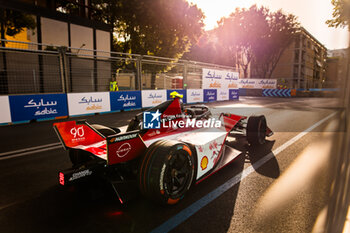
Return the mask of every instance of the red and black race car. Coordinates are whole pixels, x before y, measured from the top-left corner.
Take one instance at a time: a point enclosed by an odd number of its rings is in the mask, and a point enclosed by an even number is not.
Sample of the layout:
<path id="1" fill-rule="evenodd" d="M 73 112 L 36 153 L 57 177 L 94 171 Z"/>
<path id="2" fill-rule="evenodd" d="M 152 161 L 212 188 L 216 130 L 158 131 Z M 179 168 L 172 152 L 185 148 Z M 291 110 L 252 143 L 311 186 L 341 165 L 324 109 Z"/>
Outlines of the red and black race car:
<path id="1" fill-rule="evenodd" d="M 111 184 L 121 203 L 125 202 L 137 187 L 147 197 L 158 202 L 168 204 L 175 204 L 182 198 L 192 185 L 199 182 L 235 159 L 239 154 L 225 144 L 228 137 L 236 136 L 245 137 L 250 145 L 265 143 L 265 137 L 274 134 L 267 126 L 265 116 L 254 116 L 248 117 L 225 113 L 221 113 L 218 119 L 213 118 L 208 107 L 204 105 L 182 106 L 181 99 L 177 97 L 137 115 L 132 119 L 124 133 L 120 129 L 98 125 L 91 125 L 84 121 L 73 121 L 54 123 L 54 128 L 57 133 L 64 148 L 68 151 L 73 167 L 59 172 L 59 184 L 66 185 L 91 176 L 104 178 Z"/>

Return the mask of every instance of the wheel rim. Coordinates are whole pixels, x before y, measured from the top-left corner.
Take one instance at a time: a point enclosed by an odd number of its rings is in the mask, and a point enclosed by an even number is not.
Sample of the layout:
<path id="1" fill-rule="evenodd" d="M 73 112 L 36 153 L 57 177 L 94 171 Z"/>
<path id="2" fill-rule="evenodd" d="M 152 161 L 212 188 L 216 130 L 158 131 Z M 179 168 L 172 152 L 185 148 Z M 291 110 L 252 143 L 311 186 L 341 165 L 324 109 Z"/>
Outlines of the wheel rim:
<path id="1" fill-rule="evenodd" d="M 165 173 L 164 186 L 165 186 L 169 196 L 173 198 L 178 198 L 186 191 L 189 184 L 192 178 L 191 174 L 192 172 L 192 168 L 188 160 L 187 153 L 183 151 L 176 151 L 169 160 L 167 168 Z"/>

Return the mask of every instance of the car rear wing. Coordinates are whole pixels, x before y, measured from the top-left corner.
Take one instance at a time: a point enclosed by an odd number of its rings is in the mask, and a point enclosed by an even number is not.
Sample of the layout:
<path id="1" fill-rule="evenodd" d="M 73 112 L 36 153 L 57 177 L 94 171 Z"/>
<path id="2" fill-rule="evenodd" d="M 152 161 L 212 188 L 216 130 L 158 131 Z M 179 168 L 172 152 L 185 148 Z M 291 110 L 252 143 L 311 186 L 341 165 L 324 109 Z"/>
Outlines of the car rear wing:
<path id="1" fill-rule="evenodd" d="M 69 148 L 75 149 L 79 149 L 90 152 L 92 154 L 102 159 L 106 160 L 108 165 L 125 162 L 135 158 L 145 151 L 146 147 L 138 132 L 140 131 L 133 131 L 121 134 L 117 134 L 106 137 L 91 125 L 84 121 L 69 121 L 65 122 L 54 123 L 54 128 L 65 150 Z"/>

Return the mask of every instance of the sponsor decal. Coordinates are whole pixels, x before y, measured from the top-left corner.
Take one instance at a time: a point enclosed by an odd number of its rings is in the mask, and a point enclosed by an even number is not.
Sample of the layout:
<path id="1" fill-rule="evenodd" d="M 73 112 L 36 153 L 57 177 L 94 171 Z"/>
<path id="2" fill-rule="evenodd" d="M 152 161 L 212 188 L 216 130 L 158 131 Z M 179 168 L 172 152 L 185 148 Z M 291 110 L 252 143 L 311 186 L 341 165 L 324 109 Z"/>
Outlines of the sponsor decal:
<path id="1" fill-rule="evenodd" d="M 117 138 L 112 138 L 110 142 L 117 142 L 127 140 L 136 138 L 138 134 L 136 133 L 132 133 L 134 134 L 130 134 L 116 137 Z"/>
<path id="2" fill-rule="evenodd" d="M 243 79 L 242 78 L 239 82 L 241 88 L 255 88 L 256 82 L 255 80 Z"/>
<path id="3" fill-rule="evenodd" d="M 207 156 L 204 156 L 201 161 L 201 164 L 200 165 L 202 170 L 205 170 L 206 169 L 208 164 L 208 160 Z"/>
<path id="4" fill-rule="evenodd" d="M 142 93 L 142 107 L 150 107 L 155 106 L 167 100 L 167 91 L 165 90 L 143 90 Z"/>
<path id="5" fill-rule="evenodd" d="M 91 172 L 88 168 L 87 170 L 85 170 L 75 173 L 72 174 L 72 177 L 69 178 L 69 181 L 72 181 L 83 177 L 90 176 L 92 174 L 92 170 Z"/>
<path id="6" fill-rule="evenodd" d="M 217 90 L 209 89 L 205 89 L 204 92 L 204 100 L 205 102 L 209 102 L 216 101 L 217 99 Z"/>
<path id="7" fill-rule="evenodd" d="M 124 97 L 124 95 L 120 95 L 118 99 L 116 100 L 123 103 L 123 106 L 124 108 L 129 107 L 134 107 L 136 106 L 136 102 L 135 102 L 137 97 L 135 96 L 130 96 L 130 98 L 128 94 L 127 93 Z"/>
<path id="8" fill-rule="evenodd" d="M 84 133 L 85 135 L 83 126 L 79 127 L 75 127 L 71 128 L 70 133 L 74 138 L 71 140 L 73 143 L 80 142 L 85 140 Z"/>
<path id="9" fill-rule="evenodd" d="M 238 72 L 229 71 L 227 70 L 223 70 L 209 69 L 203 68 L 202 71 L 202 88 L 205 89 L 229 88 L 237 88 L 238 86 L 239 75 Z"/>
<path id="10" fill-rule="evenodd" d="M 95 110 L 99 110 L 102 109 L 102 105 L 101 104 L 97 104 L 97 103 L 101 103 L 103 101 L 102 97 L 101 99 L 97 98 L 98 99 L 91 97 L 93 96 L 89 96 L 87 99 L 84 95 L 84 97 L 82 97 L 80 101 L 79 100 L 78 104 L 87 104 L 88 106 L 86 108 L 87 111 Z M 91 103 L 91 107 L 90 105 Z"/>
<path id="11" fill-rule="evenodd" d="M 232 100 L 238 100 L 239 98 L 239 90 L 237 89 L 230 89 L 229 92 L 229 99 Z"/>
<path id="12" fill-rule="evenodd" d="M 203 102 L 203 90 L 201 89 L 187 89 L 187 98 L 186 103 L 194 103 Z"/>
<path id="13" fill-rule="evenodd" d="M 69 93 L 68 96 L 68 101 L 69 115 L 74 115 L 87 114 L 99 112 L 107 112 L 111 110 L 110 103 L 110 96 L 109 92 L 102 92 L 94 93 L 90 92 L 92 93 Z"/>
<path id="14" fill-rule="evenodd" d="M 28 95 L 14 96 L 10 96 L 9 99 L 11 107 L 11 112 L 13 121 L 19 121 L 37 119 L 51 118 L 68 115 L 67 108 L 67 100 L 65 94 L 43 94 L 41 95 Z"/>
<path id="15" fill-rule="evenodd" d="M 123 144 L 117 149 L 116 153 L 119 158 L 123 158 L 124 157 L 129 153 L 131 149 L 131 145 L 129 143 L 125 143 Z"/>
<path id="16" fill-rule="evenodd" d="M 117 92 L 111 92 L 110 94 L 110 98 L 111 110 L 114 111 L 134 109 L 141 108 L 141 91 L 119 91 Z"/>

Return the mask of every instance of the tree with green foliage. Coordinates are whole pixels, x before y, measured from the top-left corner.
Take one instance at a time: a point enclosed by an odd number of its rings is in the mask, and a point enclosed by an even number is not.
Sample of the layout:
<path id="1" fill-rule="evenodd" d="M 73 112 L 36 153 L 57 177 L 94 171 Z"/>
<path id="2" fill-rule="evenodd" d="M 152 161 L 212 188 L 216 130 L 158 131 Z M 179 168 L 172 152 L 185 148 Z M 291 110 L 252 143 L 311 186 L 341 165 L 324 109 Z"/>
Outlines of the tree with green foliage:
<path id="1" fill-rule="evenodd" d="M 333 19 L 329 20 L 326 21 L 326 25 L 327 23 L 329 27 L 344 27 L 349 26 L 350 10 L 350 1 L 348 0 L 332 0 L 332 5 L 334 6 L 332 15 L 333 17 Z"/>
<path id="2" fill-rule="evenodd" d="M 296 20 L 296 17 L 290 14 L 286 15 L 280 10 L 276 12 L 270 12 L 268 8 L 262 7 L 258 8 L 255 4 L 248 9 L 244 9 L 237 8 L 229 17 L 220 19 L 217 34 L 218 40 L 231 55 L 239 68 L 243 70 L 244 77 L 248 78 L 248 69 L 250 68 L 253 75 L 260 78 L 270 78 L 276 65 L 284 51 L 293 39 L 293 35 L 299 26 Z"/>
<path id="3" fill-rule="evenodd" d="M 33 29 L 37 26 L 33 17 L 27 14 L 25 14 L 21 12 L 7 9 L 1 9 L 0 12 L 1 35 L 1 39 L 5 39 L 5 35 L 12 36 L 14 36 L 19 33 L 25 28 L 29 29 Z M 6 46 L 2 42 L 2 46 Z"/>
<path id="4" fill-rule="evenodd" d="M 183 59 L 191 60 L 222 65 L 226 66 L 230 66 L 232 67 L 235 62 L 234 57 L 230 55 L 229 51 L 227 51 L 217 39 L 217 33 L 216 29 L 214 29 L 204 33 L 199 40 L 195 45 L 191 46 L 190 51 L 184 54 Z"/>
<path id="5" fill-rule="evenodd" d="M 204 15 L 200 9 L 195 5 L 190 4 L 185 0 L 94 0 L 93 4 L 101 13 L 98 17 L 103 21 L 109 24 L 113 27 L 115 37 L 114 44 L 114 49 L 118 52 L 157 56 L 178 59 L 182 57 L 184 53 L 188 51 L 191 46 L 196 43 L 203 32 L 203 21 Z M 152 88 L 154 88 L 154 84 L 156 73 L 162 71 L 169 70 L 172 66 L 157 66 L 154 65 L 142 67 L 152 73 Z"/>

